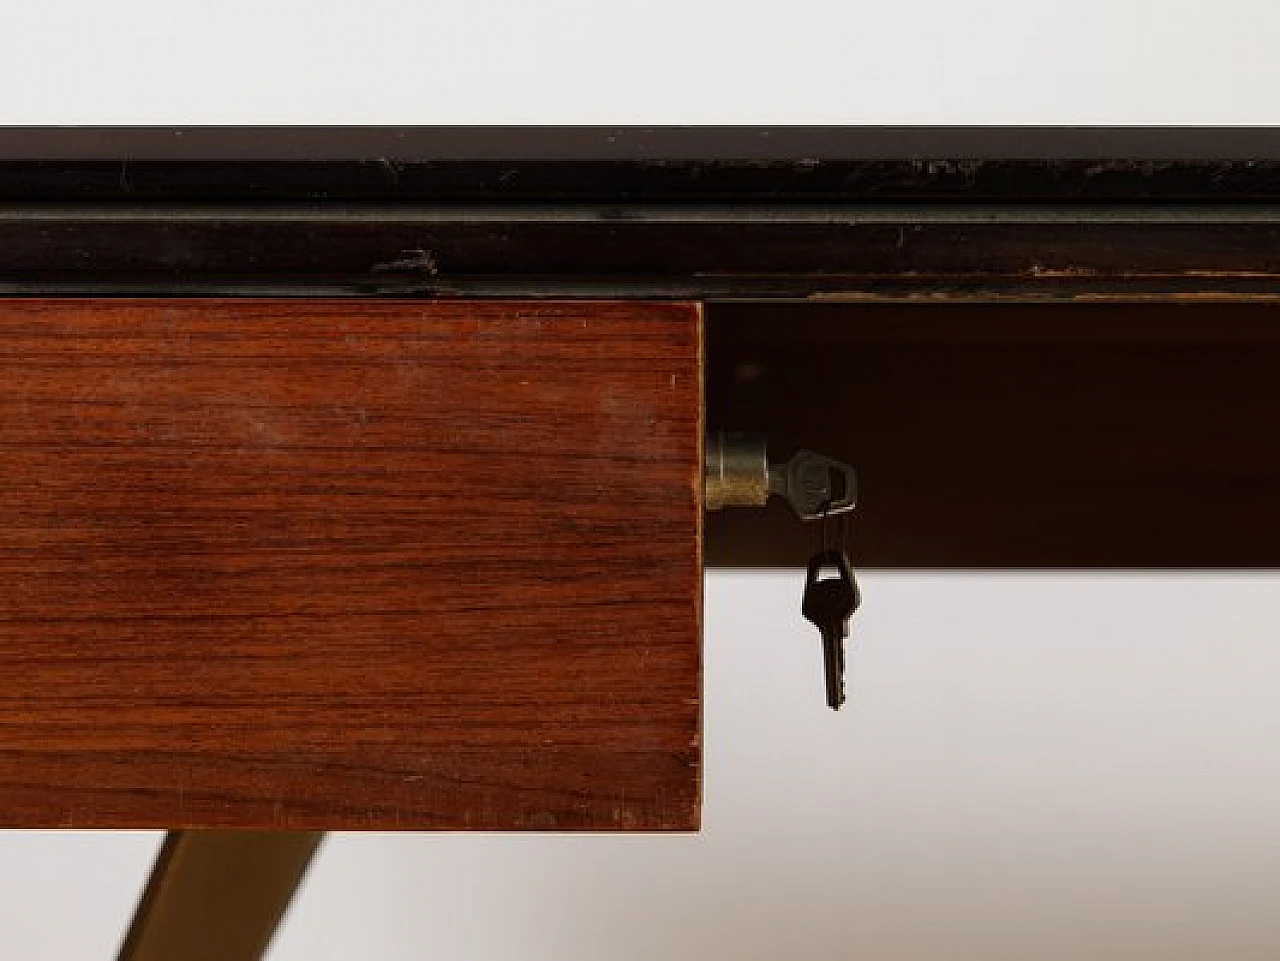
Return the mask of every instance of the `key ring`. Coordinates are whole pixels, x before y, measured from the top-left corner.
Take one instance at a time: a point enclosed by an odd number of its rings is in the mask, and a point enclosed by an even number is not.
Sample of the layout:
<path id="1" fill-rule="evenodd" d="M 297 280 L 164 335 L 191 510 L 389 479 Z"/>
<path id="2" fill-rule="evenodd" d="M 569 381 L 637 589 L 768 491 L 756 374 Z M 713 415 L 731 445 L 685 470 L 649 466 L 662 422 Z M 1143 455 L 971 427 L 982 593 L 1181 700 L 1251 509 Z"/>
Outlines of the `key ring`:
<path id="1" fill-rule="evenodd" d="M 846 535 L 846 522 L 848 512 L 843 510 L 835 512 L 831 512 L 831 502 L 827 501 L 821 506 L 819 518 L 820 522 L 820 550 L 825 554 L 837 551 L 843 551 L 847 542 Z"/>

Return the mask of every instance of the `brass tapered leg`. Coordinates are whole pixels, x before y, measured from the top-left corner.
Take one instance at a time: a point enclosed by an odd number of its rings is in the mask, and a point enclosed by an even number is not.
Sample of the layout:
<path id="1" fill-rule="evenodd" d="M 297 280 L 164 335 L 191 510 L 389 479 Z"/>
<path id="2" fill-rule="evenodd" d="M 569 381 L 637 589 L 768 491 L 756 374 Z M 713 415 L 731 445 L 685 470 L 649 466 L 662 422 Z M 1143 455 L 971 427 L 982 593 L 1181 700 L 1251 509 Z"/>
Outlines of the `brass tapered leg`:
<path id="1" fill-rule="evenodd" d="M 317 832 L 267 832 L 208 830 L 170 831 L 159 854 L 118 957 L 118 961 L 258 961 L 265 952 L 324 834 Z"/>

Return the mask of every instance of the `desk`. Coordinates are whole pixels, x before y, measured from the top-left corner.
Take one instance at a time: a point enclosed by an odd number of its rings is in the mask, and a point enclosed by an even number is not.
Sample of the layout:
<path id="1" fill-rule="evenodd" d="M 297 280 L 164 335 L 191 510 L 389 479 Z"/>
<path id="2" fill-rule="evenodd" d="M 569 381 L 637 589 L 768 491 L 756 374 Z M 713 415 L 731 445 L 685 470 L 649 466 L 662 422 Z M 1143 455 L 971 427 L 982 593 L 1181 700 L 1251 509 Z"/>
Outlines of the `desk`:
<path id="1" fill-rule="evenodd" d="M 8 826 L 172 828 L 125 957 L 256 956 L 303 871 L 319 831 L 363 829 L 692 830 L 698 826 L 702 435 L 706 426 L 766 431 L 777 455 L 812 446 L 859 466 L 858 558 L 875 567 L 1274 566 L 1280 559 L 1277 377 L 1280 373 L 1280 136 L 1269 130 L 303 130 L 28 130 L 0 134 L 0 487 L 0 557 L 10 589 L 0 607 L 0 662 L 17 682 L 0 694 L 0 820 Z M 706 527 L 707 561 L 728 566 L 802 563 L 806 534 L 777 508 L 717 514 Z M 189 940 L 230 903 L 191 894 L 250 867 L 257 857 L 277 881 L 237 908 L 239 944 Z"/>

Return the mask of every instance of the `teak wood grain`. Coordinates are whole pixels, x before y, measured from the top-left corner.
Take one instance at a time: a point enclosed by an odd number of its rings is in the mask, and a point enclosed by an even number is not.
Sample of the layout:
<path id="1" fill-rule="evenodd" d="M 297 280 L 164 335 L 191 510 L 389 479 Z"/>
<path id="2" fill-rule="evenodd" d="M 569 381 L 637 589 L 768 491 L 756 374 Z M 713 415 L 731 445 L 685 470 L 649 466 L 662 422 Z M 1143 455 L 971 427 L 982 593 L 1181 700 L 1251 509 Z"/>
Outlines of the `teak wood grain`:
<path id="1" fill-rule="evenodd" d="M 699 811 L 701 327 L 696 304 L 170 300 L 0 301 L 0 815 L 3 826 L 326 829 L 694 829 Z"/>

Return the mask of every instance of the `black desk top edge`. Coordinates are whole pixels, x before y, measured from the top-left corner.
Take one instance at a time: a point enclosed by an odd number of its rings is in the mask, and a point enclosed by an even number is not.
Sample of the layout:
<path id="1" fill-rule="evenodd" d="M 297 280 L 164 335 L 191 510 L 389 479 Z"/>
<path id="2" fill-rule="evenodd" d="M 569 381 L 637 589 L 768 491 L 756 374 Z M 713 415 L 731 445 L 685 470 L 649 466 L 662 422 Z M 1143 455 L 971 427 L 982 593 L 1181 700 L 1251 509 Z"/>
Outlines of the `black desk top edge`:
<path id="1" fill-rule="evenodd" d="M 656 127 L 652 128 L 376 127 L 208 128 L 0 128 L 0 295 L 102 292 L 346 294 L 412 296 L 673 296 L 702 298 L 1195 296 L 1275 298 L 1280 230 L 1280 128 Z"/>
<path id="2" fill-rule="evenodd" d="M 717 161 L 1036 160 L 1264 161 L 1280 159 L 1280 127 L 1088 127 L 812 126 L 497 127 L 493 126 L 331 127 L 65 127 L 0 127 L 0 161 L 204 161 L 241 162 L 287 161 L 330 162 L 355 161 L 426 162 L 479 161 Z"/>

